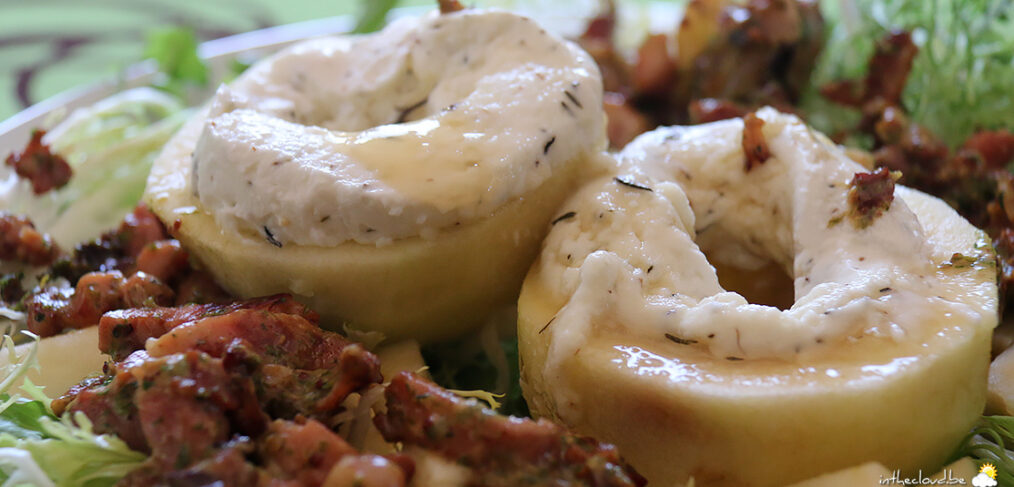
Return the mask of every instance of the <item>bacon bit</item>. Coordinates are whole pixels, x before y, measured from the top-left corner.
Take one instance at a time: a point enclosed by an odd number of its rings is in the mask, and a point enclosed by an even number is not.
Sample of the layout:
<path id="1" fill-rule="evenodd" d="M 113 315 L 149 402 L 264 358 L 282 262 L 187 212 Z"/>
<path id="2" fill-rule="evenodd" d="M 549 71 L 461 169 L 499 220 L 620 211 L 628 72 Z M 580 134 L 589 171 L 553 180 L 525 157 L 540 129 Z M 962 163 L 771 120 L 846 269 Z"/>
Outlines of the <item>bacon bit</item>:
<path id="1" fill-rule="evenodd" d="M 58 417 L 71 410 L 83 412 L 93 424 L 96 433 L 114 433 L 134 451 L 151 452 L 135 409 L 131 403 L 133 390 L 136 386 L 136 380 L 129 374 L 120 372 L 119 368 L 114 365 L 103 369 L 110 369 L 111 381 L 106 377 L 85 378 L 81 383 L 70 388 L 66 393 L 52 401 L 51 408 Z M 129 405 L 131 414 L 122 414 L 126 411 L 116 411 L 114 403 Z M 124 363 L 123 369 L 131 366 Z"/>
<path id="2" fill-rule="evenodd" d="M 0 275 L 0 302 L 11 303 L 15 303 L 21 300 L 25 293 L 21 280 L 24 276 L 19 273 L 11 273 Z"/>
<path id="3" fill-rule="evenodd" d="M 184 272 L 188 269 L 188 255 L 177 240 L 160 240 L 147 245 L 136 257 L 136 270 L 152 275 L 164 282 L 169 282 Z"/>
<path id="4" fill-rule="evenodd" d="M 918 50 L 907 33 L 895 31 L 879 43 L 876 52 L 870 60 L 866 79 L 840 82 L 822 88 L 822 94 L 834 102 L 861 109 L 863 117 L 858 127 L 859 132 L 871 135 L 875 141 L 873 155 L 876 165 L 903 172 L 906 185 L 940 197 L 948 203 L 973 224 L 987 231 L 997 249 L 1000 291 L 1006 306 L 1014 302 L 1014 185 L 1014 175 L 1006 168 L 1014 159 L 1014 135 L 1008 130 L 982 131 L 970 136 L 959 150 L 951 151 L 947 145 L 924 127 L 907 119 L 899 100 L 913 60 Z"/>
<path id="5" fill-rule="evenodd" d="M 819 88 L 819 93 L 825 98 L 831 101 L 845 106 L 858 107 L 862 105 L 863 95 L 863 89 L 861 85 L 852 80 L 840 80 L 827 83 Z"/>
<path id="6" fill-rule="evenodd" d="M 213 485 L 232 486 L 249 486 L 260 485 L 262 472 L 246 459 L 254 454 L 255 446 L 249 438 L 240 436 L 230 441 L 211 458 L 196 463 L 185 469 L 171 473 L 170 485 L 192 486 L 197 485 L 207 485 L 210 481 Z M 117 487 L 148 487 L 166 482 L 159 471 L 151 465 L 146 465 L 131 472 L 117 483 Z"/>
<path id="7" fill-rule="evenodd" d="M 64 330 L 95 325 L 104 312 L 132 307 L 213 302 L 229 299 L 228 293 L 221 289 L 208 274 L 190 267 L 187 254 L 178 241 L 169 239 L 160 221 L 144 205 L 139 205 L 131 214 L 127 215 L 117 230 L 103 234 L 100 238 L 77 246 L 72 254 L 59 257 L 49 271 L 49 276 L 66 278 L 74 286 L 73 290 L 50 287 L 34 290 L 31 295 L 22 298 L 25 308 L 30 311 L 28 322 L 29 329 L 44 337 L 60 333 Z M 0 254 L 6 236 L 18 233 L 5 231 L 3 224 L 9 220 L 0 218 Z"/>
<path id="8" fill-rule="evenodd" d="M 908 118 L 900 108 L 896 106 L 888 106 L 882 110 L 880 117 L 874 123 L 873 129 L 875 137 L 882 143 L 887 145 L 896 144 L 902 140 L 910 126 Z"/>
<path id="9" fill-rule="evenodd" d="M 590 39 L 599 39 L 611 42 L 615 29 L 616 21 L 616 11 L 614 2 L 610 1 L 605 10 L 589 21 L 588 25 L 584 33 L 579 37 L 583 40 Z"/>
<path id="10" fill-rule="evenodd" d="M 636 92 L 646 94 L 658 94 L 664 92 L 671 87 L 676 77 L 677 65 L 668 52 L 668 37 L 664 34 L 654 34 L 647 38 L 638 50 L 636 62 L 633 69 L 631 81 Z"/>
<path id="11" fill-rule="evenodd" d="M 266 427 L 267 417 L 259 408 L 254 385 L 250 379 L 230 372 L 223 362 L 192 350 L 181 354 L 161 359 L 149 359 L 125 372 L 133 376 L 138 388 L 132 396 L 141 428 L 151 452 L 149 461 L 167 470 L 187 466 L 193 462 L 211 457 L 219 445 L 228 439 L 233 428 L 241 435 L 258 435 Z"/>
<path id="12" fill-rule="evenodd" d="M 71 168 L 64 158 L 51 152 L 50 147 L 42 142 L 45 131 L 37 129 L 33 131 L 29 142 L 23 151 L 11 153 L 6 159 L 6 164 L 14 168 L 17 175 L 31 181 L 34 193 L 38 195 L 43 194 L 55 188 L 63 187 L 70 179 L 72 175 Z"/>
<path id="13" fill-rule="evenodd" d="M 628 103 L 624 95 L 614 92 L 605 92 L 603 99 L 603 107 L 607 117 L 607 132 L 611 147 L 618 149 L 623 147 L 640 134 L 647 131 L 652 127 L 647 117 L 639 112 Z"/>
<path id="14" fill-rule="evenodd" d="M 736 24 L 753 40 L 776 44 L 780 43 L 787 44 L 797 41 L 802 35 L 802 23 L 800 19 L 800 2 L 789 0 L 750 0 L 745 7 L 730 6 L 725 9 L 725 14 L 729 17 L 724 21 Z"/>
<path id="15" fill-rule="evenodd" d="M 403 458 L 383 458 L 359 453 L 329 428 L 350 392 L 361 392 L 380 383 L 379 360 L 359 344 L 351 343 L 338 334 L 322 330 L 308 320 L 317 316 L 287 296 L 275 296 L 231 304 L 122 311 L 104 330 L 115 338 L 154 338 L 146 350 L 138 350 L 104 367 L 104 376 L 86 379 L 51 404 L 57 414 L 82 412 L 91 420 L 97 433 L 115 433 L 133 449 L 150 454 L 149 459 L 117 485 L 136 487 L 155 485 L 332 485 L 333 467 L 345 465 L 343 480 L 370 479 L 365 485 L 403 486 L 414 465 Z M 389 482 L 374 484 L 378 478 Z"/>
<path id="16" fill-rule="evenodd" d="M 745 170 L 748 172 L 754 168 L 762 164 L 771 157 L 771 154 L 762 130 L 764 121 L 755 115 L 755 113 L 749 113 L 743 118 L 744 124 L 742 143 L 742 147 L 746 157 L 746 163 Z"/>
<path id="17" fill-rule="evenodd" d="M 692 124 L 700 124 L 729 119 L 744 117 L 748 114 L 748 110 L 737 104 L 730 101 L 711 98 L 703 98 L 691 102 L 688 108 L 690 120 Z"/>
<path id="18" fill-rule="evenodd" d="M 874 55 L 870 59 L 866 76 L 861 85 L 855 81 L 848 80 L 832 82 L 820 88 L 821 94 L 828 99 L 841 105 L 862 108 L 868 104 L 875 103 L 891 106 L 898 106 L 914 59 L 918 52 L 918 48 L 914 43 L 908 31 L 893 31 L 878 42 Z"/>
<path id="19" fill-rule="evenodd" d="M 164 228 L 156 216 L 142 204 L 136 207 L 133 212 L 127 215 L 117 230 L 104 233 L 94 241 L 78 244 L 71 255 L 62 257 L 53 264 L 52 275 L 67 278 L 72 284 L 89 272 L 119 270 L 130 273 L 139 254 L 151 244 L 168 238 Z"/>
<path id="20" fill-rule="evenodd" d="M 120 290 L 122 298 L 122 307 L 133 308 L 173 303 L 175 294 L 172 289 L 165 285 L 157 277 L 138 271 L 124 280 Z M 98 322 L 93 320 L 92 325 Z"/>
<path id="21" fill-rule="evenodd" d="M 855 173 L 854 177 L 850 184 L 850 189 L 847 196 L 850 207 L 849 217 L 856 228 L 861 229 L 868 227 L 873 223 L 874 219 L 880 216 L 889 209 L 894 197 L 895 181 L 900 177 L 900 173 L 890 171 L 882 167 L 871 173 Z"/>
<path id="22" fill-rule="evenodd" d="M 331 468 L 344 457 L 359 455 L 354 448 L 320 422 L 311 419 L 299 418 L 294 422 L 278 420 L 271 423 L 266 434 L 259 443 L 258 454 L 266 463 L 266 468 L 270 471 L 284 472 L 293 478 L 295 485 L 316 486 L 323 485 Z"/>
<path id="23" fill-rule="evenodd" d="M 800 2 L 793 0 L 750 0 L 746 2 L 723 2 L 716 29 L 702 28 L 700 35 L 711 36 L 697 40 L 705 45 L 691 62 L 680 59 L 680 63 L 689 63 L 687 101 L 699 98 L 713 98 L 726 99 L 753 107 L 768 105 L 789 105 L 798 100 L 809 84 L 810 73 L 823 44 L 822 36 L 823 24 L 816 2 Z M 677 34 L 681 49 L 680 58 L 684 55 L 682 48 L 684 37 L 681 32 Z"/>
<path id="24" fill-rule="evenodd" d="M 38 232 L 31 221 L 26 218 L 0 212 L 0 261 L 15 261 L 35 266 L 51 264 L 61 252 L 48 235 Z"/>
<path id="25" fill-rule="evenodd" d="M 584 33 L 578 38 L 578 42 L 582 48 L 592 56 L 598 66 L 602 76 L 604 91 L 629 94 L 631 90 L 630 83 L 630 67 L 628 61 L 617 49 L 613 41 L 616 23 L 616 9 L 613 1 L 607 1 L 603 10 L 594 18 L 590 21 Z"/>
<path id="26" fill-rule="evenodd" d="M 123 249 L 128 256 L 135 257 L 149 245 L 157 241 L 169 238 L 167 230 L 158 218 L 144 203 L 137 205 L 133 211 L 125 217 L 118 229 L 112 237 L 123 243 Z"/>
<path id="27" fill-rule="evenodd" d="M 223 357 L 235 338 L 241 338 L 252 352 L 270 357 L 273 362 L 299 369 L 330 369 L 339 367 L 346 349 L 362 346 L 350 342 L 339 334 L 326 332 L 300 315 L 257 309 L 244 308 L 217 316 L 207 316 L 191 322 L 186 322 L 168 330 L 160 336 L 152 337 L 143 346 L 154 357 L 163 356 L 188 350 L 199 350 L 217 357 Z M 374 372 L 377 359 L 371 354 L 367 353 L 362 361 L 371 365 L 362 376 L 365 383 L 379 382 L 379 368 Z"/>
<path id="28" fill-rule="evenodd" d="M 78 329 L 97 325 L 105 312 L 126 307 L 153 306 L 160 304 L 172 304 L 175 292 L 157 279 L 142 272 L 138 272 L 125 279 L 120 271 L 115 270 L 107 272 L 95 272 L 87 274 L 79 279 L 72 294 L 58 288 L 52 288 L 32 295 L 26 300 L 27 328 L 42 337 L 55 335 L 66 329 Z"/>
<path id="29" fill-rule="evenodd" d="M 438 0 L 440 13 L 443 14 L 451 13 L 459 11 L 464 10 L 465 7 L 456 0 Z"/>
<path id="30" fill-rule="evenodd" d="M 562 427 L 544 419 L 536 421 L 495 415 L 474 401 L 466 400 L 412 373 L 402 372 L 393 378 L 385 391 L 387 411 L 375 417 L 374 422 L 386 440 L 429 449 L 458 464 L 470 467 L 476 476 L 473 485 L 499 486 L 504 485 L 585 485 L 591 487 L 624 487 L 645 485 L 645 480 L 623 462 L 614 446 L 570 434 Z"/>
<path id="31" fill-rule="evenodd" d="M 181 468 L 212 456 L 216 448 L 230 438 L 232 428 L 245 435 L 257 435 L 266 429 L 268 419 L 259 407 L 254 385 L 250 378 L 231 372 L 223 361 L 195 351 L 155 359 L 140 351 L 126 361 L 112 365 L 106 381 L 86 382 L 72 390 L 54 405 L 54 412 L 82 412 L 93 422 L 96 433 L 115 433 L 133 449 L 152 453 L 148 463 L 161 470 Z"/>
<path id="32" fill-rule="evenodd" d="M 963 149 L 974 152 L 980 156 L 985 164 L 986 168 L 1000 170 L 1014 161 L 1014 134 L 1006 129 L 1001 129 L 994 131 L 983 131 L 970 136 L 963 145 Z"/>
<path id="33" fill-rule="evenodd" d="M 99 350 L 112 356 L 114 360 L 123 360 L 134 351 L 142 349 L 148 339 L 157 339 L 169 331 L 185 323 L 197 322 L 205 318 L 230 314 L 236 311 L 246 309 L 262 311 L 267 315 L 279 314 L 296 315 L 313 324 L 317 323 L 319 316 L 295 300 L 290 295 L 280 294 L 224 304 L 194 304 L 172 307 L 153 307 L 115 310 L 104 314 L 99 322 Z M 317 330 L 311 330 L 310 334 L 316 336 Z"/>
<path id="34" fill-rule="evenodd" d="M 870 61 L 868 74 L 865 83 L 865 95 L 866 101 L 879 98 L 892 105 L 900 104 L 903 91 L 914 59 L 918 52 L 918 47 L 913 43 L 910 32 L 904 31 L 893 31 L 878 43 L 875 53 Z"/>

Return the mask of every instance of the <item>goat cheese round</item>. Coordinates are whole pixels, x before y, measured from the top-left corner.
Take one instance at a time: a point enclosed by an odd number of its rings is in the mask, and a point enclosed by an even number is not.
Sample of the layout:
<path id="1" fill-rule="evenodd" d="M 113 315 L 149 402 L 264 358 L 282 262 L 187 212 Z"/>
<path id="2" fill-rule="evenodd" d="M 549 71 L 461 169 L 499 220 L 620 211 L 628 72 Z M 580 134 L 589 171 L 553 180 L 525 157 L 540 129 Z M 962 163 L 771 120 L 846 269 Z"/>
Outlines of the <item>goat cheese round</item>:
<path id="1" fill-rule="evenodd" d="M 283 244 L 333 246 L 349 241 L 381 244 L 411 236 L 433 237 L 439 230 L 479 219 L 540 185 L 567 162 L 598 146 L 605 128 L 601 107 L 602 88 L 596 65 L 586 52 L 548 32 L 530 19 L 505 12 L 469 11 L 402 20 L 373 35 L 322 38 L 299 44 L 254 67 L 234 83 L 217 90 L 192 157 L 191 190 L 222 228 L 257 233 Z"/>

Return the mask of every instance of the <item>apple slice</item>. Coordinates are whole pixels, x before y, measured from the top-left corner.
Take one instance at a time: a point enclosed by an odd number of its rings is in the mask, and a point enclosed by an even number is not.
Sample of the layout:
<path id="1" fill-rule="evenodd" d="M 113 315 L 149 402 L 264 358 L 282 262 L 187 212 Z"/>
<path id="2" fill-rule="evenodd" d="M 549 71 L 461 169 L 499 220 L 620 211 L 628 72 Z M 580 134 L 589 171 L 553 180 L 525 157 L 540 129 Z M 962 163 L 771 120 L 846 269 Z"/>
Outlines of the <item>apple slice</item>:
<path id="1" fill-rule="evenodd" d="M 36 358 L 39 368 L 30 368 L 25 376 L 36 385 L 42 387 L 50 397 L 57 397 L 65 392 L 71 387 L 80 383 L 82 379 L 90 374 L 100 375 L 108 356 L 98 350 L 98 327 L 90 327 L 40 339 L 37 345 L 33 342 L 24 343 L 15 347 L 17 357 L 25 357 L 32 347 L 37 347 Z M 7 354 L 3 352 L 0 356 L 0 367 L 8 366 L 10 362 Z"/>
<path id="2" fill-rule="evenodd" d="M 693 478 L 698 486 L 779 486 L 871 461 L 906 474 L 937 471 L 981 413 L 985 402 L 991 331 L 997 323 L 997 292 L 992 253 L 982 234 L 939 199 L 881 180 L 893 198 L 867 221 L 852 219 L 850 200 L 865 169 L 795 118 L 766 109 L 758 112 L 770 157 L 747 171 L 743 153 L 743 121 L 735 120 L 700 126 L 661 129 L 638 138 L 625 150 L 619 174 L 591 182 L 562 206 L 574 216 L 554 226 L 523 286 L 519 302 L 519 340 L 524 393 L 535 415 L 554 418 L 584 433 L 612 443 L 652 484 L 671 485 Z M 766 277 L 771 286 L 795 289 L 794 303 L 786 310 L 754 303 L 722 288 L 718 276 L 738 271 L 792 275 Z"/>
<path id="3" fill-rule="evenodd" d="M 346 322 L 356 329 L 381 332 L 391 340 L 414 338 L 424 343 L 445 340 L 458 336 L 484 322 L 485 313 L 515 300 L 525 272 L 537 254 L 548 221 L 587 165 L 584 159 L 574 159 L 531 192 L 505 204 L 493 214 L 466 225 L 442 231 L 434 238 L 413 237 L 397 240 L 385 246 L 349 242 L 333 247 L 289 245 L 279 248 L 262 239 L 222 229 L 188 189 L 190 151 L 196 143 L 203 122 L 200 116 L 185 125 L 155 162 L 144 199 L 187 249 L 228 291 L 242 298 L 290 292 L 322 315 L 322 325 L 338 331 Z"/>
<path id="4" fill-rule="evenodd" d="M 470 10 L 403 20 L 374 35 L 311 39 L 261 61 L 224 88 L 177 133 L 154 162 L 144 199 L 187 249 L 228 291 L 242 298 L 289 292 L 321 314 L 324 327 L 379 331 L 392 340 L 412 338 L 424 343 L 451 339 L 484 322 L 488 311 L 512 304 L 558 206 L 583 177 L 595 172 L 594 162 L 606 146 L 601 80 L 593 60 L 576 46 L 545 31 L 530 19 L 504 11 Z"/>

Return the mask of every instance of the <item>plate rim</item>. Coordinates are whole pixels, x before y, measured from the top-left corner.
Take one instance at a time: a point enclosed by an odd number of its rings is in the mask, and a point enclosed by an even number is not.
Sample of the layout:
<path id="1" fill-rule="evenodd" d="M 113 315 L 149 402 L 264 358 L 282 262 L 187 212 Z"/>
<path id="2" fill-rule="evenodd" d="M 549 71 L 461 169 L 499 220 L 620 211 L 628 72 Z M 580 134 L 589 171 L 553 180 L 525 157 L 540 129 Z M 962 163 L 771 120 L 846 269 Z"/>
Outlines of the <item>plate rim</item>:
<path id="1" fill-rule="evenodd" d="M 62 119 L 76 109 L 88 106 L 117 93 L 130 89 L 150 85 L 158 75 L 156 63 L 150 59 L 130 65 L 115 75 L 87 84 L 67 89 L 25 108 L 4 120 L 0 120 L 0 157 L 24 145 L 34 129 L 51 124 L 53 115 L 60 113 Z M 222 80 L 229 71 L 228 62 L 248 54 L 268 54 L 300 41 L 316 37 L 346 33 L 354 27 L 354 19 L 348 14 L 269 27 L 206 41 L 199 45 L 198 54 L 209 66 L 212 81 Z"/>

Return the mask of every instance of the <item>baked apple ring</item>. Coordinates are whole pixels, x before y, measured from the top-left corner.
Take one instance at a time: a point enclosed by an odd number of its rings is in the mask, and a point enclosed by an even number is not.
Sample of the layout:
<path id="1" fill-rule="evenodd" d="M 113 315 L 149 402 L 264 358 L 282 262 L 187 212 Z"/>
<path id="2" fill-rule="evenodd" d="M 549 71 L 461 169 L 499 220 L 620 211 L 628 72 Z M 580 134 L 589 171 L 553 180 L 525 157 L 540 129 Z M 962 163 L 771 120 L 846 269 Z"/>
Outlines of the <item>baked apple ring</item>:
<path id="1" fill-rule="evenodd" d="M 694 478 L 698 486 L 777 486 L 872 460 L 909 473 L 936 471 L 983 411 L 991 331 L 998 321 L 994 258 L 986 237 L 940 200 L 895 184 L 888 172 L 869 172 L 795 117 L 765 108 L 745 121 L 738 119 L 691 127 L 662 128 L 641 136 L 623 150 L 616 175 L 592 181 L 566 202 L 524 284 L 519 303 L 519 334 L 524 392 L 533 411 L 617 445 L 628 460 L 654 484 L 668 485 Z M 716 266 L 734 274 L 779 267 L 796 296 L 787 309 L 755 303 L 723 287 Z"/>
<path id="2" fill-rule="evenodd" d="M 574 45 L 547 32 L 530 19 L 505 12 L 464 11 L 395 22 L 379 34 L 322 38 L 302 43 L 255 65 L 230 85 L 221 87 L 209 106 L 181 130 L 154 165 L 145 195 L 148 203 L 169 225 L 178 220 L 178 237 L 227 289 L 243 297 L 292 292 L 320 312 L 326 324 L 379 331 L 391 338 L 413 338 L 428 341 L 451 338 L 479 322 L 488 310 L 515 300 L 525 270 L 536 255 L 551 214 L 606 144 L 599 71 L 589 56 Z"/>

